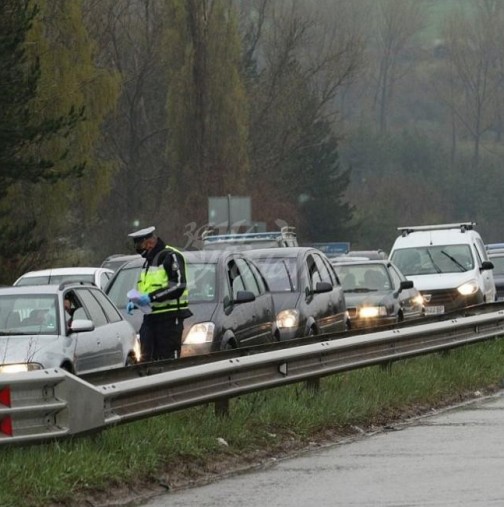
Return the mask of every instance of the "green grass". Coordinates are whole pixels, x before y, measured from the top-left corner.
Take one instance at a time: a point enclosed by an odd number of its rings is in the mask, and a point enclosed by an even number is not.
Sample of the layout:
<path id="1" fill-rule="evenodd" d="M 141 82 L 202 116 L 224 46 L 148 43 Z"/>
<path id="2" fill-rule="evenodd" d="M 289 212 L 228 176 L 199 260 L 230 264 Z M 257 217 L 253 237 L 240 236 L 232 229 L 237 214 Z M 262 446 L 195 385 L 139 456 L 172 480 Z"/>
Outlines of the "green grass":
<path id="1" fill-rule="evenodd" d="M 322 378 L 319 391 L 314 392 L 299 384 L 243 396 L 231 401 L 229 418 L 216 417 L 210 405 L 121 425 L 93 436 L 42 445 L 0 449 L 0 475 L 3 479 L 0 491 L 0 507 L 35 507 L 58 504 L 73 506 L 76 494 L 84 495 L 132 483 L 156 481 L 176 470 L 189 478 L 202 471 L 211 469 L 213 463 L 221 457 L 245 456 L 267 448 L 273 450 L 291 442 L 301 445 L 325 433 L 345 435 L 355 426 L 366 427 L 391 421 L 406 413 L 415 414 L 484 387 L 499 386 L 504 375 L 504 341 L 496 340 L 455 350 L 445 354 L 437 354 L 395 363 L 389 370 L 377 366 Z M 218 438 L 224 439 L 228 446 L 220 444 Z"/>

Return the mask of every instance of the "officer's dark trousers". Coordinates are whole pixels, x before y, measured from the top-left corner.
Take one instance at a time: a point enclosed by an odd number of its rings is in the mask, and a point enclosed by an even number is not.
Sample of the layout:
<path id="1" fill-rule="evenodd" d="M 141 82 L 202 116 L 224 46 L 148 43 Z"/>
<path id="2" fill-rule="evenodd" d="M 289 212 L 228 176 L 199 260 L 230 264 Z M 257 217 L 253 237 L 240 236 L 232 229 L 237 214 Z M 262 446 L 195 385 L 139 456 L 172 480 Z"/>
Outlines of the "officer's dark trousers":
<path id="1" fill-rule="evenodd" d="M 181 342 L 183 327 L 183 320 L 169 316 L 158 315 L 154 316 L 146 316 L 140 329 L 141 361 L 144 362 L 180 357 Z"/>

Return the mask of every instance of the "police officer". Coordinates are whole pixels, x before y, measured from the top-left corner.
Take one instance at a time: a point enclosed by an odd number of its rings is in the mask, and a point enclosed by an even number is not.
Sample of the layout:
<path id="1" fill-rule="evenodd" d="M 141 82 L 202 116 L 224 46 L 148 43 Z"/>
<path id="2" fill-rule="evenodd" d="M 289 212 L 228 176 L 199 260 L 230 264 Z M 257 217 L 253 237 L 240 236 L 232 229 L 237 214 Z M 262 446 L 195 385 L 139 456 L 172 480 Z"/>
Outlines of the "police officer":
<path id="1" fill-rule="evenodd" d="M 129 315 L 135 307 L 143 307 L 144 313 L 143 322 L 140 329 L 140 337 L 142 361 L 150 361 L 180 357 L 183 326 L 183 320 L 193 314 L 188 307 L 188 292 L 186 278 L 186 265 L 184 256 L 181 252 L 174 248 L 165 244 L 155 233 L 155 227 L 152 226 L 127 235 L 133 239 L 135 250 L 146 259 L 137 284 L 138 296 L 128 302 L 127 309 Z"/>

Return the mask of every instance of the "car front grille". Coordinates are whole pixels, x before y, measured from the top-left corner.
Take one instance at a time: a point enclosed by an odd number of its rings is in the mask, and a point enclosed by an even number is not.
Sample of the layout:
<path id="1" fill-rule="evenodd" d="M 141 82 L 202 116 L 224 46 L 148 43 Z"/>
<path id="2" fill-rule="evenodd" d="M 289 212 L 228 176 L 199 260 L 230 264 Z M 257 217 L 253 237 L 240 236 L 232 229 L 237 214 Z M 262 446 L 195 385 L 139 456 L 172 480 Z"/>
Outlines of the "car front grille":
<path id="1" fill-rule="evenodd" d="M 444 289 L 440 290 L 431 290 L 421 291 L 422 297 L 424 295 L 426 306 L 444 306 L 445 313 L 447 312 L 483 302 L 481 293 L 478 293 L 470 297 L 464 297 L 455 289 Z"/>

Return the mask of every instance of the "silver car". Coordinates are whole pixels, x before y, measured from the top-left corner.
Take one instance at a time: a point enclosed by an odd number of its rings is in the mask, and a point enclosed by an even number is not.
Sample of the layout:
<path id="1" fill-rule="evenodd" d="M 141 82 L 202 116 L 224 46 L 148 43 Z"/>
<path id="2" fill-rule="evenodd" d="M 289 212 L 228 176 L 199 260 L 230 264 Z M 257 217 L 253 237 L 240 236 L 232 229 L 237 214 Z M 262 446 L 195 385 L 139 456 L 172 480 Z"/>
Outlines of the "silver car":
<path id="1" fill-rule="evenodd" d="M 47 285 L 0 288 L 0 373 L 8 373 L 60 367 L 76 375 L 130 365 L 138 361 L 139 346 L 135 331 L 101 289 L 94 286 L 71 283 L 64 283 L 60 285 Z"/>
<path id="2" fill-rule="evenodd" d="M 55 268 L 28 272 L 19 277 L 12 285 L 16 286 L 41 285 L 50 284 L 59 284 L 66 281 L 83 282 L 88 282 L 92 283 L 103 290 L 115 272 L 111 269 L 100 267 L 64 267 L 62 268 Z"/>

